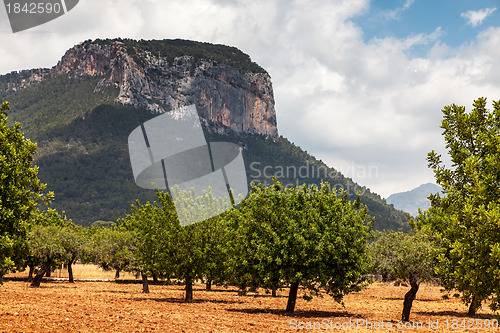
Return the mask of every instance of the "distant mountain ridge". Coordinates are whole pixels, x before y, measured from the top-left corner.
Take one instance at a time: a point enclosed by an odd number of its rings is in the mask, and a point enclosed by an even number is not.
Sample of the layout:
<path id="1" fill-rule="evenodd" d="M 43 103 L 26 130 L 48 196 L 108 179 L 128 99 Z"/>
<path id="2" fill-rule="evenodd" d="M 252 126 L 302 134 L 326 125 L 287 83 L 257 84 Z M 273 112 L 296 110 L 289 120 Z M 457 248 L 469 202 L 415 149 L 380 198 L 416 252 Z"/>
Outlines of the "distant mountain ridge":
<path id="1" fill-rule="evenodd" d="M 270 77 L 263 69 L 251 61 L 249 56 L 232 47 L 183 40 L 141 41 L 116 39 L 84 42 L 67 51 L 59 63 L 51 69 L 27 70 L 0 76 L 0 100 L 10 101 L 14 111 L 9 113 L 9 121 L 19 120 L 27 137 L 38 143 L 38 153 L 35 157 L 40 177 L 56 195 L 53 206 L 81 225 L 87 225 L 97 220 L 112 221 L 130 212 L 130 206 L 137 198 L 142 202 L 155 200 L 154 191 L 140 189 L 134 182 L 127 146 L 128 136 L 138 126 L 161 113 L 181 106 L 196 104 L 207 141 L 226 141 L 238 144 L 242 149 L 249 181 L 271 183 L 273 174 L 284 184 L 318 184 L 327 180 L 332 186 L 349 190 L 350 199 L 354 200 L 359 189 L 361 202 L 367 206 L 371 216 L 375 217 L 375 229 L 409 229 L 407 216 L 386 203 L 380 196 L 357 184 L 278 134 L 273 92 Z M 308 171 L 306 177 L 295 177 L 279 170 L 287 170 Z"/>
<path id="2" fill-rule="evenodd" d="M 430 207 L 430 202 L 428 199 L 429 195 L 442 192 L 442 188 L 436 184 L 430 183 L 420 185 L 420 186 L 412 190 L 404 192 L 396 193 L 389 196 L 386 200 L 386 202 L 393 205 L 396 209 L 401 210 L 408 213 L 413 216 L 418 215 L 418 211 L 419 207 L 423 212 Z"/>

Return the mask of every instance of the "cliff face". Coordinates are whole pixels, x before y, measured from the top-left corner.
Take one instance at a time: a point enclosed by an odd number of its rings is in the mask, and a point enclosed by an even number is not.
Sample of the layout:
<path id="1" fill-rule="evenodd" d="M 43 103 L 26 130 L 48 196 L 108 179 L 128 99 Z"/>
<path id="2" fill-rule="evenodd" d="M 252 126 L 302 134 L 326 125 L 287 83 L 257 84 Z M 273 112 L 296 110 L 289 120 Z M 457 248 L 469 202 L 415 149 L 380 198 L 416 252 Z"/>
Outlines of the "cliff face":
<path id="1" fill-rule="evenodd" d="M 150 52 L 137 49 L 132 53 L 121 41 L 111 41 L 106 43 L 82 43 L 67 51 L 60 61 L 51 71 L 51 75 L 67 74 L 73 77 L 88 75 L 102 77 L 95 89 L 99 91 L 110 85 L 117 86 L 120 91 L 117 100 L 123 104 L 145 107 L 153 112 L 161 113 L 186 105 L 195 104 L 201 117 L 220 132 L 224 132 L 224 127 L 216 125 L 221 124 L 237 132 L 244 133 L 254 133 L 277 136 L 277 125 L 271 79 L 267 73 L 257 73 L 240 70 L 228 65 L 218 62 L 186 55 L 177 57 L 171 60 L 160 55 L 155 55 Z"/>

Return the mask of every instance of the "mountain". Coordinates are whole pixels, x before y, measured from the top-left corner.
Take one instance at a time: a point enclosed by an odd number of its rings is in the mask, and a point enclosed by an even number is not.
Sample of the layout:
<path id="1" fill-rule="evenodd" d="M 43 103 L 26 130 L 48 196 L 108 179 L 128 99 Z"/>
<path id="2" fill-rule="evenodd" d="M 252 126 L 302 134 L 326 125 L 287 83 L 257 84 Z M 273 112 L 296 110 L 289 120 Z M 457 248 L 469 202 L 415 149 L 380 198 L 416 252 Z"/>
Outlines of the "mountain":
<path id="1" fill-rule="evenodd" d="M 406 212 L 413 216 L 418 215 L 418 210 L 419 208 L 423 211 L 430 207 L 430 202 L 428 199 L 429 195 L 441 192 L 442 188 L 436 184 L 430 183 L 420 185 L 420 186 L 412 190 L 406 192 L 396 193 L 391 195 L 386 199 L 387 203 L 392 204 L 395 208 Z"/>
<path id="2" fill-rule="evenodd" d="M 362 202 L 368 206 L 369 213 L 376 218 L 375 229 L 408 229 L 407 218 L 404 213 L 395 209 L 370 190 L 355 183 L 278 134 L 273 91 L 270 76 L 264 69 L 251 61 L 250 57 L 234 47 L 185 40 L 137 41 L 125 39 L 85 41 L 68 50 L 59 62 L 53 68 L 26 70 L 0 76 L 0 100 L 9 100 L 13 109 L 8 118 L 20 122 L 27 137 L 40 144 L 34 161 L 39 167 L 39 176 L 57 196 L 53 205 L 79 224 L 86 225 L 97 220 L 115 220 L 130 211 L 130 206 L 137 198 L 142 202 L 156 199 L 153 191 L 141 189 L 134 182 L 127 145 L 128 135 L 145 121 L 176 108 L 192 104 L 196 104 L 207 141 L 226 141 L 238 144 L 242 150 L 249 182 L 271 183 L 274 175 L 287 186 L 305 183 L 318 185 L 323 181 L 329 181 L 333 186 L 347 190 L 351 198 L 355 199 L 359 190 Z"/>

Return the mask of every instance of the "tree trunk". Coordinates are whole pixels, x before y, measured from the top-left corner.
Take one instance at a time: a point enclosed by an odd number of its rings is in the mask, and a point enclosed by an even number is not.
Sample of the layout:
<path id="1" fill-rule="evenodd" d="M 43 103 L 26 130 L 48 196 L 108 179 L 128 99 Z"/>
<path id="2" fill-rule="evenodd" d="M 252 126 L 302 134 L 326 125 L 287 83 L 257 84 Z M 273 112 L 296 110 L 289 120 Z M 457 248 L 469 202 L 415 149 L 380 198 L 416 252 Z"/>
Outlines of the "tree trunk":
<path id="1" fill-rule="evenodd" d="M 474 295 L 468 310 L 468 316 L 475 316 L 477 310 L 480 307 L 481 303 L 476 295 Z"/>
<path id="2" fill-rule="evenodd" d="M 206 289 L 207 291 L 211 291 L 212 289 L 212 281 L 210 280 L 209 279 L 206 283 Z"/>
<path id="3" fill-rule="evenodd" d="M 153 273 L 152 276 L 153 281 L 156 285 L 158 283 L 158 279 L 157 275 Z"/>
<path id="4" fill-rule="evenodd" d="M 241 284 L 243 285 L 240 285 L 238 293 L 239 296 L 245 296 L 247 292 L 247 288 L 246 284 Z"/>
<path id="5" fill-rule="evenodd" d="M 52 267 L 50 264 L 47 268 L 46 273 L 46 277 L 51 277 L 51 273 Z"/>
<path id="6" fill-rule="evenodd" d="M 29 271 L 28 282 L 32 282 L 33 278 L 33 275 L 35 267 L 34 265 L 29 265 Z"/>
<path id="7" fill-rule="evenodd" d="M 291 313 L 293 313 L 295 307 L 297 295 L 299 284 L 298 282 L 295 282 L 291 284 L 289 294 L 287 305 L 286 312 Z"/>
<path id="8" fill-rule="evenodd" d="M 37 273 L 35 277 L 34 277 L 30 286 L 32 287 L 36 287 L 36 288 L 40 287 L 40 284 L 43 277 L 47 271 L 50 271 L 50 264 L 43 264 L 42 266 Z"/>
<path id="9" fill-rule="evenodd" d="M 143 272 L 141 272 L 142 280 L 143 289 L 143 293 L 149 293 L 149 286 L 147 276 L 148 275 Z"/>
<path id="10" fill-rule="evenodd" d="M 417 277 L 412 274 L 410 274 L 410 279 L 409 277 L 411 288 L 405 295 L 403 310 L 402 315 L 402 319 L 400 319 L 404 322 L 408 322 L 409 320 L 410 313 L 411 311 L 412 303 L 415 298 L 419 288 L 419 283 Z"/>
<path id="11" fill-rule="evenodd" d="M 276 297 L 278 295 L 276 293 L 277 289 L 273 287 L 272 290 L 272 297 Z"/>
<path id="12" fill-rule="evenodd" d="M 67 265 L 69 280 L 70 283 L 74 283 L 74 279 L 72 265 L 74 261 L 73 259 L 72 259 L 68 261 Z"/>
<path id="13" fill-rule="evenodd" d="M 116 269 L 115 275 L 115 279 L 118 279 L 120 276 L 120 269 Z"/>
<path id="14" fill-rule="evenodd" d="M 191 277 L 189 276 L 187 276 L 185 282 L 186 286 L 185 287 L 186 294 L 185 295 L 185 301 L 188 302 L 192 302 L 193 300 L 193 282 Z"/>

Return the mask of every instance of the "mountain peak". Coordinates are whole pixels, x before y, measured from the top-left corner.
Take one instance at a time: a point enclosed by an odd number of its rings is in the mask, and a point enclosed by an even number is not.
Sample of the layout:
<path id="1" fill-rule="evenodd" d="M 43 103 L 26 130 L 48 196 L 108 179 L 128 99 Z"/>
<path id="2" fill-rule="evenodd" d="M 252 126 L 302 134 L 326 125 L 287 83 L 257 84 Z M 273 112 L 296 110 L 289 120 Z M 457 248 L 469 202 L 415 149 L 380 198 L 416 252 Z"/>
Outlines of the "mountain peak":
<path id="1" fill-rule="evenodd" d="M 392 204 L 395 208 L 406 212 L 413 216 L 418 215 L 418 210 L 419 208 L 424 211 L 430 207 L 430 202 L 428 199 L 429 195 L 441 192 L 442 188 L 436 184 L 430 183 L 426 183 L 428 184 L 423 184 L 412 190 L 404 192 L 396 193 L 389 196 L 386 200 L 387 203 Z"/>
<path id="2" fill-rule="evenodd" d="M 184 106 L 196 104 L 202 119 L 209 123 L 216 124 L 212 128 L 219 132 L 227 128 L 237 132 L 262 134 L 276 136 L 278 132 L 271 79 L 268 73 L 251 61 L 249 56 L 233 47 L 183 40 L 146 40 L 115 39 L 107 40 L 86 41 L 68 50 L 53 70 L 54 74 L 67 74 L 71 76 L 97 76 L 102 77 L 95 90 L 100 91 L 109 86 L 117 86 L 120 91 L 116 100 L 122 104 L 146 108 L 152 112 L 161 113 Z"/>
<path id="3" fill-rule="evenodd" d="M 82 42 L 68 50 L 53 69 L 28 70 L 8 75 L 0 79 L 0 92 L 16 91 L 27 88 L 50 77 L 66 75 L 73 79 L 92 77 L 100 79 L 93 90 L 98 93 L 109 87 L 118 88 L 119 92 L 116 101 L 122 104 L 146 109 L 153 113 L 161 113 L 193 104 L 197 107 L 200 116 L 205 125 L 215 132 L 223 133 L 229 130 L 238 133 L 278 136 L 274 97 L 271 79 L 268 73 L 252 61 L 248 55 L 234 47 L 178 39 L 172 40 L 160 40 L 98 39 Z"/>

